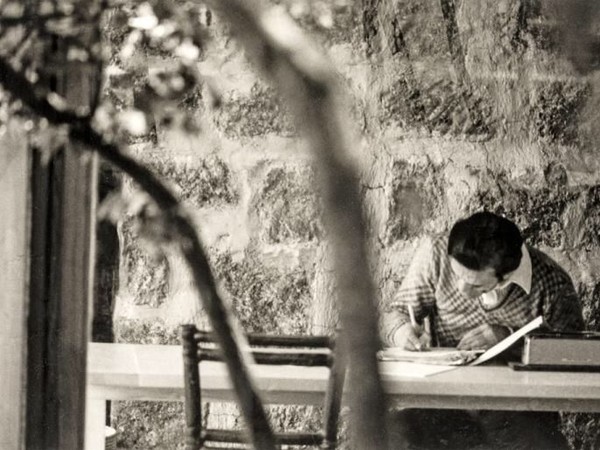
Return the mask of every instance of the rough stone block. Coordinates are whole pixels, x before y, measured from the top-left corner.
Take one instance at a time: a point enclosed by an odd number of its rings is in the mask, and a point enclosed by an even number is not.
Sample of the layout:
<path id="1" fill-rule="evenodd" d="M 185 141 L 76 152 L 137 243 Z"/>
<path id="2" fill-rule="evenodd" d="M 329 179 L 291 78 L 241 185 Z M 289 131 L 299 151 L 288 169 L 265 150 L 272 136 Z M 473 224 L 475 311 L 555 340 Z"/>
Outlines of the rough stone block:
<path id="1" fill-rule="evenodd" d="M 579 290 L 580 297 L 582 302 L 583 312 L 585 322 L 588 329 L 594 331 L 600 331 L 600 282 L 598 282 L 592 286 L 582 286 Z"/>
<path id="2" fill-rule="evenodd" d="M 488 72 L 496 70 L 507 70 L 517 64 L 527 51 L 535 49 L 544 44 L 545 29 L 540 26 L 541 12 L 540 1 L 483 0 L 479 2 L 463 2 L 456 12 L 457 25 L 460 32 L 460 39 L 464 48 L 465 60 L 467 69 L 472 76 L 477 76 L 481 71 Z"/>
<path id="3" fill-rule="evenodd" d="M 585 193 L 585 211 L 583 215 L 583 226 L 582 243 L 584 247 L 589 250 L 600 247 L 600 185 L 596 185 L 588 189 Z"/>
<path id="4" fill-rule="evenodd" d="M 397 2 L 395 11 L 387 18 L 392 29 L 394 38 L 390 43 L 392 52 L 406 55 L 412 58 L 421 58 L 430 56 L 441 57 L 448 57 L 449 50 L 446 25 L 439 2 L 432 2 L 425 0 L 415 0 L 417 1 Z M 400 41 L 399 36 L 404 37 Z"/>
<path id="5" fill-rule="evenodd" d="M 214 155 L 193 162 L 181 162 L 168 158 L 156 158 L 149 162 L 151 167 L 169 184 L 175 187 L 179 198 L 183 201 L 189 203 L 198 208 L 211 205 L 226 204 L 232 204 L 238 202 L 238 193 L 235 186 L 232 172 L 222 159 Z"/>
<path id="6" fill-rule="evenodd" d="M 183 404 L 176 402 L 160 402 L 122 401 L 113 403 L 112 421 L 119 433 L 117 444 L 119 448 L 130 449 L 184 449 L 185 418 Z M 268 417 L 272 426 L 275 431 L 318 432 L 321 423 L 322 413 L 321 408 L 310 406 L 284 406 L 264 405 Z M 211 428 L 244 429 L 244 421 L 237 406 L 233 403 L 212 402 L 203 404 L 204 425 Z"/>
<path id="7" fill-rule="evenodd" d="M 396 123 L 403 127 L 419 127 L 423 126 L 427 115 L 426 112 L 422 93 L 414 79 L 409 74 L 403 73 L 399 73 L 398 78 L 393 84 L 383 90 L 380 94 L 380 115 L 379 119 L 382 123 L 385 126 L 391 123 Z"/>
<path id="8" fill-rule="evenodd" d="M 363 38 L 365 42 L 367 56 L 373 55 L 390 56 L 397 55 L 412 58 L 418 58 L 431 56 L 440 57 L 448 57 L 448 44 L 444 19 L 439 4 L 423 0 L 406 2 L 368 1 L 362 2 Z"/>
<path id="9" fill-rule="evenodd" d="M 265 171 L 259 170 L 257 182 L 259 186 L 251 199 L 250 214 L 251 220 L 258 231 L 260 239 L 269 243 L 289 243 L 311 241 L 317 238 L 320 233 L 320 227 L 318 222 L 319 212 L 317 199 L 314 187 L 315 183 L 312 169 L 305 166 L 290 168 L 274 166 Z"/>
<path id="10" fill-rule="evenodd" d="M 592 93 L 587 83 L 579 81 L 557 81 L 541 84 L 538 89 L 534 91 L 530 111 L 534 136 L 541 138 L 549 142 L 565 145 L 577 144 L 578 116 Z"/>
<path id="11" fill-rule="evenodd" d="M 235 261 L 227 254 L 214 256 L 213 265 L 216 277 L 232 300 L 234 310 L 246 331 L 251 332 L 296 333 L 300 334 L 308 329 L 307 309 L 311 301 L 309 273 L 299 267 L 294 271 L 281 271 L 276 268 L 264 266 L 258 257 L 248 255 L 240 261 Z"/>
<path id="12" fill-rule="evenodd" d="M 235 92 L 231 92 L 224 96 L 222 105 L 214 117 L 215 126 L 229 137 L 252 137 L 272 133 L 283 135 L 293 135 L 295 132 L 286 111 L 282 106 L 276 94 L 272 89 L 257 83 L 251 88 L 249 96 L 241 96 Z"/>
<path id="13" fill-rule="evenodd" d="M 130 218 L 121 224 L 122 244 L 122 254 L 126 287 L 136 305 L 145 305 L 157 307 L 163 304 L 167 297 L 169 289 L 169 268 L 166 257 L 151 255 L 148 247 L 144 247 L 135 229 L 134 220 Z"/>
<path id="14" fill-rule="evenodd" d="M 552 22 L 544 20 L 539 14 L 537 17 L 534 16 L 529 19 L 527 25 L 525 32 L 529 33 L 530 40 L 537 49 L 545 51 L 551 51 L 557 49 L 560 45 L 560 30 Z"/>
<path id="15" fill-rule="evenodd" d="M 454 136 L 467 135 L 479 135 L 488 136 L 493 133 L 492 105 L 490 95 L 485 86 L 479 86 L 475 89 L 463 84 L 452 81 L 447 75 L 440 74 L 437 79 L 429 80 L 422 78 L 416 79 L 411 69 L 398 73 L 397 78 L 388 86 L 382 89 L 380 95 L 380 103 L 379 120 L 384 127 L 394 124 L 404 128 L 420 129 L 432 133 Z"/>
<path id="16" fill-rule="evenodd" d="M 161 320 L 154 319 L 150 321 L 141 319 L 120 318 L 115 318 L 115 341 L 122 343 L 143 344 L 180 345 L 179 328 L 176 326 L 168 326 Z"/>
<path id="17" fill-rule="evenodd" d="M 444 191 L 440 181 L 441 178 L 438 173 L 438 169 L 434 166 L 417 167 L 402 160 L 398 160 L 393 163 L 392 172 L 391 193 L 388 206 L 389 210 L 389 217 L 387 225 L 387 242 L 391 244 L 399 240 L 407 239 L 417 236 L 425 231 L 425 224 L 438 213 L 443 204 Z"/>
<path id="18" fill-rule="evenodd" d="M 127 401 L 112 402 L 111 421 L 118 432 L 117 447 L 121 449 L 141 450 L 152 449 L 184 449 L 184 442 L 185 424 L 183 404 L 179 402 Z"/>

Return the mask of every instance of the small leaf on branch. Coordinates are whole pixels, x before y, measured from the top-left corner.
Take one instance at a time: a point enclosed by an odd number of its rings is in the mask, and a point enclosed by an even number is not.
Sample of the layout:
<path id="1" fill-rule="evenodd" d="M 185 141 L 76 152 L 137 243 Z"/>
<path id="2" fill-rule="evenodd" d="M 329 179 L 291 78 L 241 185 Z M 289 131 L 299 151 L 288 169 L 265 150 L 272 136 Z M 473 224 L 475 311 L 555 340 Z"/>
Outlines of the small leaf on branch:
<path id="1" fill-rule="evenodd" d="M 151 30 L 159 24 L 159 21 L 154 12 L 151 6 L 147 3 L 142 3 L 137 9 L 137 16 L 129 19 L 128 24 L 130 27 L 142 30 Z"/>
<path id="2" fill-rule="evenodd" d="M 185 39 L 175 50 L 175 55 L 181 58 L 190 62 L 193 62 L 197 60 L 200 54 L 199 48 L 192 43 L 190 39 Z"/>
<path id="3" fill-rule="evenodd" d="M 104 133 L 108 133 L 108 130 L 110 130 L 113 124 L 113 117 L 114 111 L 109 106 L 105 105 L 101 105 L 97 108 L 96 108 L 93 120 L 93 124 L 94 128 Z"/>
<path id="4" fill-rule="evenodd" d="M 146 134 L 148 129 L 147 122 L 144 114 L 142 111 L 130 109 L 119 114 L 119 121 L 123 129 L 132 135 L 136 136 L 140 136 Z"/>
<path id="5" fill-rule="evenodd" d="M 317 15 L 317 22 L 322 28 L 329 29 L 333 27 L 334 23 L 333 16 L 330 10 L 326 10 L 321 12 Z"/>
<path id="6" fill-rule="evenodd" d="M 30 83 L 35 83 L 39 81 L 39 76 L 37 72 L 32 68 L 28 67 L 25 72 L 25 76 Z"/>
<path id="7" fill-rule="evenodd" d="M 150 37 L 153 39 L 163 39 L 171 35 L 177 31 L 176 27 L 174 23 L 170 22 L 165 22 L 167 23 L 162 23 L 158 25 L 149 31 Z"/>
<path id="8" fill-rule="evenodd" d="M 57 110 L 60 111 L 66 111 L 67 109 L 67 104 L 64 98 L 58 94 L 54 92 L 50 92 L 46 97 L 49 104 Z"/>

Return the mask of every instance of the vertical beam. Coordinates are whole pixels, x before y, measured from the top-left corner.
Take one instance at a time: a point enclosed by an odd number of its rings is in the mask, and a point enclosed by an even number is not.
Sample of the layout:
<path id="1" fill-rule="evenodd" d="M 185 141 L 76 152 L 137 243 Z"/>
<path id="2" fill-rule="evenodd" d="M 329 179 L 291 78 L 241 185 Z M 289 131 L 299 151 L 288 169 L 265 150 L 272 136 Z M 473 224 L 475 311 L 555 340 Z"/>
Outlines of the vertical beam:
<path id="1" fill-rule="evenodd" d="M 48 235 L 49 183 L 51 166 L 44 168 L 41 162 L 40 155 L 34 152 L 33 157 L 31 185 L 31 202 L 30 287 L 29 295 L 30 301 L 28 314 L 27 333 L 27 409 L 26 413 L 27 433 L 27 449 L 43 448 L 45 442 L 43 425 L 47 402 L 45 398 L 46 362 L 46 306 L 48 302 L 48 284 L 49 278 L 48 269 L 51 265 L 50 256 L 50 244 Z"/>
<path id="2" fill-rule="evenodd" d="M 29 159 L 24 136 L 12 131 L 22 125 L 16 122 L 8 125 L 8 132 L 0 138 L 0 230 L 0 316 L 2 323 L 0 330 L 0 414 L 0 449 L 22 449 L 24 442 L 24 422 L 22 416 L 24 404 L 24 384 L 26 332 L 26 316 L 28 269 L 29 260 L 28 253 L 29 220 L 28 213 Z"/>
<path id="3" fill-rule="evenodd" d="M 93 225 L 92 216 L 95 200 L 95 160 L 83 157 L 71 149 L 65 149 L 53 158 L 49 165 L 41 164 L 39 155 L 34 155 L 32 201 L 33 205 L 31 283 L 31 298 L 28 336 L 27 449 L 82 449 L 83 445 L 85 408 L 86 361 L 89 324 L 88 314 L 92 289 Z"/>
<path id="4" fill-rule="evenodd" d="M 84 448 L 84 433 L 87 343 L 89 339 L 91 302 L 92 303 L 95 229 L 94 221 L 96 198 L 96 158 L 83 154 L 70 145 L 52 156 L 49 163 L 43 164 L 40 155 L 35 151 L 32 172 L 31 290 L 28 329 L 28 368 L 26 449 L 79 450 Z M 48 62 L 48 84 L 66 99 L 70 105 L 83 106 L 89 104 L 91 75 L 89 67 L 81 65 L 71 67 L 66 60 L 55 59 Z M 59 45 L 54 56 L 60 58 L 62 54 Z"/>

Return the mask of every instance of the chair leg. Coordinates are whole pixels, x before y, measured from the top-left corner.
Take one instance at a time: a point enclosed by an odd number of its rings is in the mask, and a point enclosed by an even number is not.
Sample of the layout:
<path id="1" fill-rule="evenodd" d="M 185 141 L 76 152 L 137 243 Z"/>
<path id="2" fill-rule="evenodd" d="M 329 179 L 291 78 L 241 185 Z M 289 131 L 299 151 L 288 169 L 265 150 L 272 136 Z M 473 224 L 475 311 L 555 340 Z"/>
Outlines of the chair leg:
<path id="1" fill-rule="evenodd" d="M 186 422 L 185 445 L 185 450 L 197 450 L 201 449 L 203 443 L 201 437 L 202 432 L 201 401 L 201 394 L 199 374 L 199 360 L 197 354 L 197 344 L 194 336 L 197 328 L 193 325 L 183 325 L 181 334 L 183 347 L 184 375 L 185 379 L 185 418 Z"/>
<path id="2" fill-rule="evenodd" d="M 330 374 L 326 393 L 324 413 L 324 421 L 325 419 L 324 430 L 325 434 L 323 443 L 321 445 L 321 449 L 331 450 L 335 449 L 337 445 L 337 438 L 339 418 L 341 407 L 342 395 L 345 379 L 345 365 L 343 356 L 338 348 L 337 354 L 330 369 Z"/>

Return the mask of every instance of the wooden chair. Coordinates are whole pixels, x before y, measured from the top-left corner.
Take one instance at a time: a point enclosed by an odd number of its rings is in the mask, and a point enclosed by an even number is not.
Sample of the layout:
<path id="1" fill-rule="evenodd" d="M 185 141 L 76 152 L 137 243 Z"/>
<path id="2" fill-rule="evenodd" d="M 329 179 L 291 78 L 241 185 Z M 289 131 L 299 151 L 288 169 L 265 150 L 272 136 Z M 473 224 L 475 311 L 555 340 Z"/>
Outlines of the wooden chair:
<path id="1" fill-rule="evenodd" d="M 324 404 L 324 414 L 321 431 L 317 433 L 301 432 L 274 432 L 277 445 L 305 445 L 318 446 L 323 449 L 336 449 L 338 424 L 345 373 L 345 367 L 339 360 L 335 361 L 334 354 L 335 338 L 327 336 L 285 336 L 251 334 L 247 336 L 256 364 L 314 366 L 329 366 L 329 375 Z M 212 448 L 205 446 L 217 443 L 246 443 L 246 436 L 243 430 L 203 429 L 202 421 L 201 377 L 200 362 L 210 360 L 222 360 L 210 333 L 205 331 L 200 331 L 193 325 L 187 324 L 182 326 L 181 333 L 184 356 L 186 435 L 186 450 L 194 450 Z M 274 348 L 278 348 L 273 352 L 268 350 Z M 302 353 L 303 348 L 310 349 Z"/>

